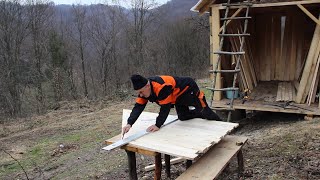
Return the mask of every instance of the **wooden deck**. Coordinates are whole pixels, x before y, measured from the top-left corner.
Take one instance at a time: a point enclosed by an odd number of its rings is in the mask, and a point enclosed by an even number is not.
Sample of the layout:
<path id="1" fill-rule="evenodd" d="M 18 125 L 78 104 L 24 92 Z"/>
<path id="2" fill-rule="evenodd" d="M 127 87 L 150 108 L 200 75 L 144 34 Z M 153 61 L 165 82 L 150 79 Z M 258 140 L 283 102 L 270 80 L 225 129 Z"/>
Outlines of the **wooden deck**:
<path id="1" fill-rule="evenodd" d="M 235 100 L 234 103 L 234 109 L 254 110 L 261 111 L 279 112 L 290 113 L 300 114 L 315 115 L 320 115 L 320 110 L 317 105 L 318 104 L 314 104 L 310 106 L 303 104 L 290 103 L 290 105 L 286 107 L 279 107 L 285 103 L 281 102 L 271 102 L 255 100 L 249 100 L 242 104 L 242 100 Z M 220 101 L 215 101 L 212 105 L 212 109 L 221 110 L 229 108 L 230 99 L 224 99 Z"/>
<path id="2" fill-rule="evenodd" d="M 279 95 L 278 89 L 278 83 L 281 81 L 260 81 L 257 87 L 255 87 L 253 91 L 249 94 L 249 99 L 245 103 L 240 99 L 236 99 L 234 102 L 234 109 L 254 110 L 261 111 L 279 112 L 290 113 L 300 114 L 313 115 L 320 115 L 320 110 L 318 107 L 318 103 L 314 103 L 309 106 L 306 104 L 298 104 L 293 102 L 289 105 L 285 107 L 284 106 L 286 102 L 277 102 L 277 95 Z M 230 99 L 223 99 L 219 101 L 214 101 L 212 105 L 212 109 L 221 110 L 229 108 Z M 285 99 L 290 93 L 281 96 L 281 100 Z"/>

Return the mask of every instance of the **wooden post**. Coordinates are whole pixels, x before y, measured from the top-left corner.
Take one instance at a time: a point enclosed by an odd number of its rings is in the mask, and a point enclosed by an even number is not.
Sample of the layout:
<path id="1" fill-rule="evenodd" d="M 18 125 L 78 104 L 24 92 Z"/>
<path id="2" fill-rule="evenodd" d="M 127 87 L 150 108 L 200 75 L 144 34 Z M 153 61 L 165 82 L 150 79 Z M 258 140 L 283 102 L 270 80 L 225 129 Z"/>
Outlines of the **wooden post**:
<path id="1" fill-rule="evenodd" d="M 126 150 L 127 155 L 128 159 L 129 175 L 129 179 L 132 180 L 137 180 L 138 178 L 137 179 L 136 163 L 136 157 L 135 152 L 128 151 Z"/>
<path id="2" fill-rule="evenodd" d="M 192 160 L 187 160 L 186 163 L 186 169 L 188 169 L 192 164 Z"/>
<path id="3" fill-rule="evenodd" d="M 155 156 L 155 171 L 154 180 L 160 180 L 161 178 L 162 163 L 161 158 L 161 153 L 157 153 Z"/>
<path id="4" fill-rule="evenodd" d="M 171 174 L 170 170 L 171 166 L 170 161 L 170 155 L 165 154 L 165 168 L 167 176 L 168 177 L 170 178 Z"/>
<path id="5" fill-rule="evenodd" d="M 239 176 L 243 173 L 244 169 L 243 155 L 242 150 L 243 149 L 240 149 L 237 155 L 238 163 L 238 174 Z"/>
<path id="6" fill-rule="evenodd" d="M 212 69 L 213 71 L 215 67 L 218 60 L 218 55 L 213 54 L 213 52 L 218 51 L 220 47 L 219 45 L 220 41 L 219 32 L 220 34 L 220 20 L 219 7 L 212 7 L 211 16 L 211 43 L 212 43 L 210 47 L 211 57 L 210 55 L 211 61 L 210 65 L 211 64 L 213 65 L 213 69 Z M 217 73 L 216 77 L 216 81 L 215 88 L 219 89 L 223 88 L 221 86 L 221 73 Z M 222 92 L 220 91 L 215 91 L 214 94 L 213 100 L 219 101 L 221 98 Z M 221 61 L 218 65 L 218 70 L 222 69 L 221 68 Z"/>

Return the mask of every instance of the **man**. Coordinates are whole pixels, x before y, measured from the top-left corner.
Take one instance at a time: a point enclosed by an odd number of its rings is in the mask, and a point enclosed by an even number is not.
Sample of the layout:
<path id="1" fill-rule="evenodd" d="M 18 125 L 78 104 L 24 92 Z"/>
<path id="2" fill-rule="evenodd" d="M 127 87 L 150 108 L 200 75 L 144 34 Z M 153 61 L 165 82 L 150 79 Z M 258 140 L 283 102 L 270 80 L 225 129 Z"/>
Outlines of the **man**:
<path id="1" fill-rule="evenodd" d="M 200 91 L 198 86 L 192 78 L 186 77 L 163 76 L 159 76 L 151 77 L 147 79 L 140 75 L 132 75 L 131 79 L 134 89 L 138 93 L 138 97 L 136 98 L 136 102 L 128 120 L 128 124 L 123 127 L 123 134 L 127 133 L 138 118 L 144 109 L 148 101 L 152 102 L 156 102 L 160 106 L 160 110 L 159 115 L 156 120 L 156 124 L 150 126 L 147 129 L 148 132 L 154 132 L 159 130 L 164 123 L 166 119 L 169 114 L 170 110 L 173 105 L 175 106 L 178 117 L 181 121 L 188 120 L 194 118 L 201 118 L 211 120 L 222 120 L 209 108 L 205 98 L 204 93 Z"/>

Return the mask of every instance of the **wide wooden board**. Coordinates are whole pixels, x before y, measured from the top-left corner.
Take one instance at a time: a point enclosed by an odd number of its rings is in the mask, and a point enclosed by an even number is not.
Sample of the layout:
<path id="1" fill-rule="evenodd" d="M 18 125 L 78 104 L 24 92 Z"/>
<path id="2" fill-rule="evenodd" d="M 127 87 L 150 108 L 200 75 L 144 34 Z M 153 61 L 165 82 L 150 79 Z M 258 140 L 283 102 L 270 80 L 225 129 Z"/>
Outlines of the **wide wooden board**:
<path id="1" fill-rule="evenodd" d="M 210 149 L 210 147 L 217 143 L 226 135 L 231 131 L 239 125 L 236 123 L 231 123 L 197 118 L 185 121 L 180 121 L 180 120 L 173 122 L 177 116 L 171 115 L 167 119 L 166 123 L 171 123 L 167 125 L 162 127 L 158 132 L 150 133 L 140 138 L 129 143 L 127 146 L 133 147 L 154 152 L 157 152 L 187 159 L 192 160 L 196 159 L 199 155 L 204 153 Z M 155 123 L 155 120 L 158 115 L 158 113 L 143 112 L 138 119 L 131 129 L 127 134 L 132 136 L 132 133 L 138 132 L 142 130 Z M 123 110 L 123 125 L 125 125 L 131 111 L 129 110 Z"/>

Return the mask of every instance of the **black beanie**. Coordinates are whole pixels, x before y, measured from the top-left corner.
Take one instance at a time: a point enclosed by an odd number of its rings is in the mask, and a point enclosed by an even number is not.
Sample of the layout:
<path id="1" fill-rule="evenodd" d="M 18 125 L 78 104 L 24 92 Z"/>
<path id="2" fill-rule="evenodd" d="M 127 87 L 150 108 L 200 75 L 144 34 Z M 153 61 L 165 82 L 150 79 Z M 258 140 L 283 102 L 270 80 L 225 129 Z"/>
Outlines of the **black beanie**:
<path id="1" fill-rule="evenodd" d="M 144 87 L 148 82 L 148 80 L 142 76 L 140 75 L 135 74 L 131 76 L 131 80 L 134 88 L 134 90 L 138 90 Z"/>

